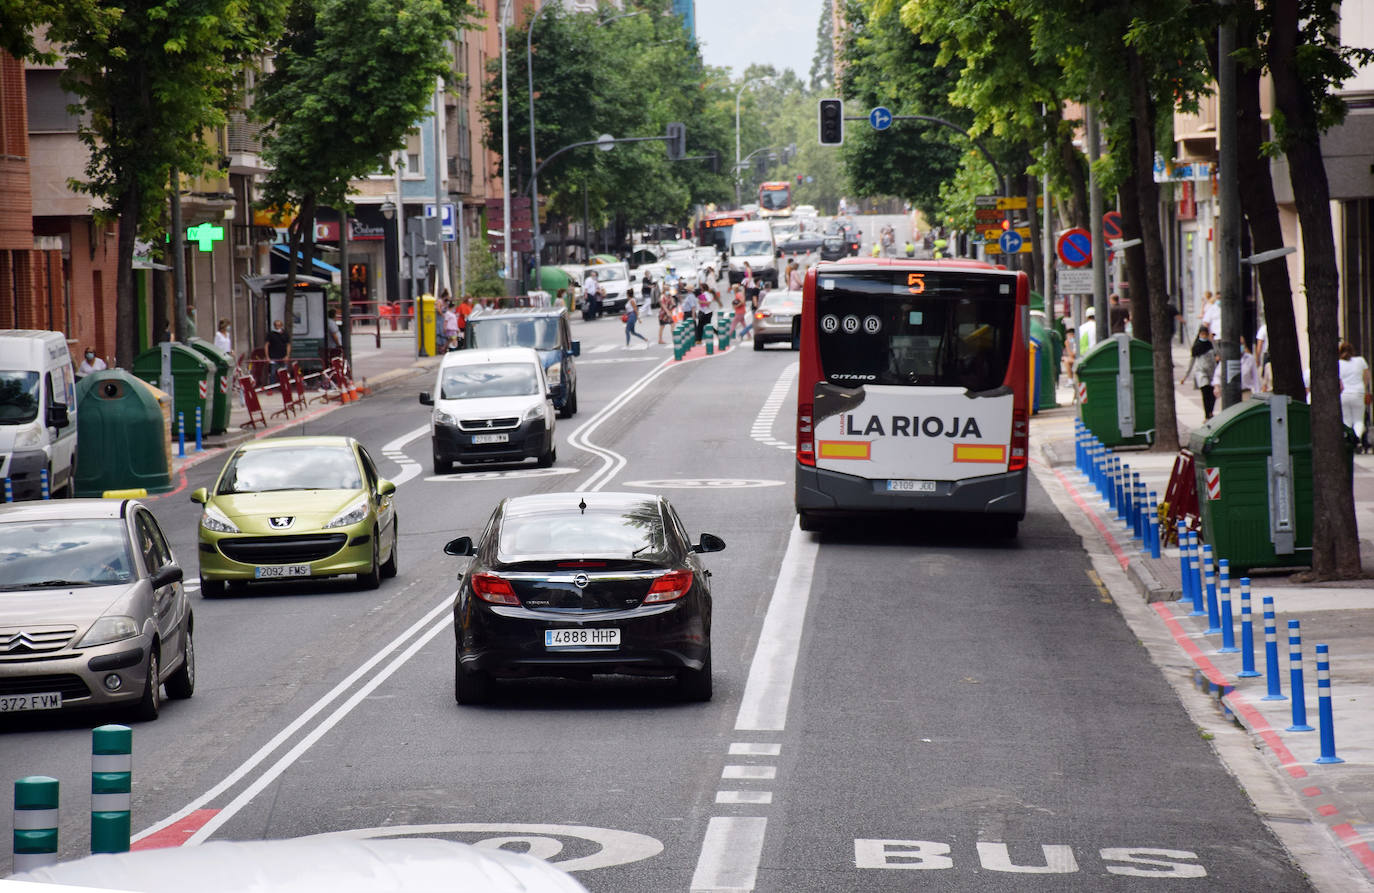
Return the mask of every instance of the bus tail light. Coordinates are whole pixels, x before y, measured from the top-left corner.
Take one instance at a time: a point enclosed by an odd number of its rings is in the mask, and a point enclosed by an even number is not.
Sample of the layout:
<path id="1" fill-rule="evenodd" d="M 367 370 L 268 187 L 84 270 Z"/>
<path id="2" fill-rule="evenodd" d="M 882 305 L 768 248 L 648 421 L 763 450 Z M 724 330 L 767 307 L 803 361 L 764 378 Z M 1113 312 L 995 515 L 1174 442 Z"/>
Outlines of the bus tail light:
<path id="1" fill-rule="evenodd" d="M 1028 455 L 1028 419 L 1026 411 L 1022 409 L 1015 409 L 1013 415 L 1008 471 L 1018 471 L 1023 470 L 1027 467 Z"/>
<path id="2" fill-rule="evenodd" d="M 472 575 L 471 583 L 474 594 L 482 601 L 493 604 L 512 606 L 520 606 L 520 602 L 509 581 L 495 574 L 482 572 Z"/>
<path id="3" fill-rule="evenodd" d="M 814 467 L 815 463 L 813 424 L 814 403 L 802 403 L 798 405 L 796 440 L 796 451 L 797 459 L 801 464 Z"/>

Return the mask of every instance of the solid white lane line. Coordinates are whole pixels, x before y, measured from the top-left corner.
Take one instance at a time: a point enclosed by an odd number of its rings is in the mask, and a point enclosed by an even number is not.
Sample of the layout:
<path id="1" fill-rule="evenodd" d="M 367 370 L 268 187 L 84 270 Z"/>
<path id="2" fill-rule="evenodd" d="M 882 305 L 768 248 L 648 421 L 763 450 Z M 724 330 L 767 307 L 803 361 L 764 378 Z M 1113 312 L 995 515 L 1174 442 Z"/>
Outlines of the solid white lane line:
<path id="1" fill-rule="evenodd" d="M 444 617 L 411 644 L 311 731 L 223 809 L 189 838 L 187 843 L 192 845 L 203 842 L 273 782 L 323 736 L 349 714 L 367 697 L 407 662 L 437 635 L 452 628 L 452 618 Z"/>
<path id="2" fill-rule="evenodd" d="M 575 448 L 591 453 L 604 461 L 602 467 L 596 470 L 576 488 L 575 492 L 591 492 L 599 489 L 612 479 L 629 461 L 626 457 L 610 449 L 598 446 L 588 439 L 596 428 L 642 391 L 673 364 L 665 359 L 659 366 L 647 373 L 618 395 L 580 427 L 569 437 L 567 443 Z"/>
<path id="3" fill-rule="evenodd" d="M 451 610 L 456 591 L 427 613 L 414 624 L 377 652 L 300 715 L 221 781 L 172 815 L 133 835 L 132 840 L 137 841 L 175 823 L 208 804 L 238 783 L 319 713 L 354 686 L 357 681 L 439 615 Z M 441 626 L 451 622 L 446 616 Z"/>
<path id="4" fill-rule="evenodd" d="M 749 893 L 754 890 L 765 836 L 767 819 L 759 817 L 713 817 L 709 822 L 699 859 L 690 886 L 691 893 Z"/>
<path id="5" fill-rule="evenodd" d="M 813 574 L 819 547 L 816 538 L 802 531 L 795 521 L 763 624 L 734 728 L 743 731 L 780 731 L 784 729 L 810 594 Z"/>

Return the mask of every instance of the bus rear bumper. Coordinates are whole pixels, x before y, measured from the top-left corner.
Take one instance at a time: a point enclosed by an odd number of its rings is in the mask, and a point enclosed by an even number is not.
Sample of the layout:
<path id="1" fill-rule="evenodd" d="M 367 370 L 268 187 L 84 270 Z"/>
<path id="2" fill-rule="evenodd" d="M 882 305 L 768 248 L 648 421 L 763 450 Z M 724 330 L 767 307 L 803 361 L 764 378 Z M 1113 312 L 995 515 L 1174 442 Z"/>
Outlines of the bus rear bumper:
<path id="1" fill-rule="evenodd" d="M 1009 472 L 954 481 L 936 481 L 934 492 L 889 491 L 886 479 L 873 480 L 799 465 L 796 469 L 795 502 L 798 511 L 829 512 L 905 511 L 1011 515 L 1021 519 L 1025 516 L 1027 476 L 1026 472 Z"/>

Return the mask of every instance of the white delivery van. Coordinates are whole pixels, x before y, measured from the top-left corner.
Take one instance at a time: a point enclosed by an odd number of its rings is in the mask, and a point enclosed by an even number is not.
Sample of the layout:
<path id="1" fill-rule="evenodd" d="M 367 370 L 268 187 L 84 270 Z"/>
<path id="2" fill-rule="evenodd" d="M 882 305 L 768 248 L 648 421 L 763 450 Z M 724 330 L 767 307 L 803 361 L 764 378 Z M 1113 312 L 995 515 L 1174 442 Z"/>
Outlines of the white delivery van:
<path id="1" fill-rule="evenodd" d="M 603 312 L 619 312 L 624 310 L 631 286 L 631 282 L 628 264 L 624 262 L 598 264 L 587 268 L 597 273 L 599 286 L 602 292 L 602 302 Z"/>
<path id="2" fill-rule="evenodd" d="M 729 280 L 732 284 L 742 280 L 746 261 L 752 270 L 756 281 L 765 281 L 776 287 L 779 281 L 776 260 L 776 245 L 770 223 L 763 220 L 739 222 L 732 230 L 729 261 Z"/>
<path id="3" fill-rule="evenodd" d="M 9 478 L 15 500 L 41 498 L 41 474 L 46 469 L 51 495 L 73 495 L 77 440 L 75 380 L 69 349 L 63 333 L 35 330 L 0 330 L 0 487 Z"/>

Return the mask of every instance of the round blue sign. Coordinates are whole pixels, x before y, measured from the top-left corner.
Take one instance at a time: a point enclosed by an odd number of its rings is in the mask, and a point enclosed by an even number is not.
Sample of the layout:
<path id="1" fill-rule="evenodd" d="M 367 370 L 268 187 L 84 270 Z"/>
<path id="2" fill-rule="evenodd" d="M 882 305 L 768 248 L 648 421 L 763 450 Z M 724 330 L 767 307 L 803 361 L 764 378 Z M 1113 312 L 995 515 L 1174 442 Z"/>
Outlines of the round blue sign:
<path id="1" fill-rule="evenodd" d="M 893 121 L 891 110 L 885 107 L 879 106 L 872 109 L 869 116 L 869 121 L 871 125 L 875 130 L 882 131 L 888 129 L 891 125 Z"/>
<path id="2" fill-rule="evenodd" d="M 1015 230 L 1008 230 L 1000 235 L 999 244 L 1004 254 L 1011 254 L 1018 253 L 1023 243 L 1022 237 Z"/>

